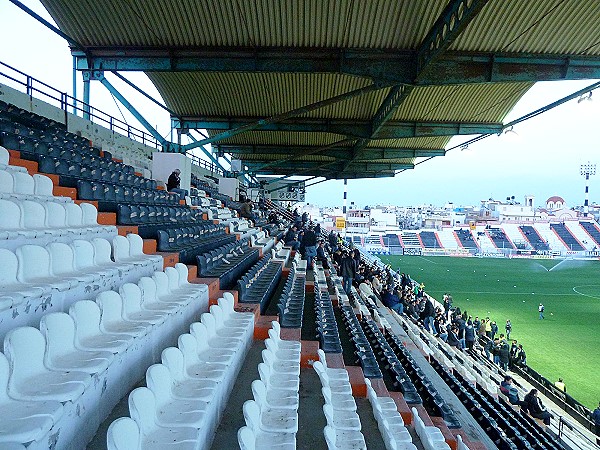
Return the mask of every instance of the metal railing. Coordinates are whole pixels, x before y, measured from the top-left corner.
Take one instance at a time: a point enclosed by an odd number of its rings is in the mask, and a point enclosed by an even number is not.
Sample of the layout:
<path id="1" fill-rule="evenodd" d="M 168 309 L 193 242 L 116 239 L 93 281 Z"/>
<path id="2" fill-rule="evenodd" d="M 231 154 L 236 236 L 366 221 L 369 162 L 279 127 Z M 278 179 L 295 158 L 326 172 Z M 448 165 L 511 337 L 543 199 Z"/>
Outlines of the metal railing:
<path id="1" fill-rule="evenodd" d="M 8 85 L 24 91 L 28 96 L 37 98 L 45 102 L 58 107 L 67 113 L 70 107 L 77 113 L 84 114 L 89 114 L 90 121 L 150 147 L 161 148 L 161 144 L 151 135 L 90 105 L 35 78 L 5 63 L 0 61 L 0 79 Z"/>

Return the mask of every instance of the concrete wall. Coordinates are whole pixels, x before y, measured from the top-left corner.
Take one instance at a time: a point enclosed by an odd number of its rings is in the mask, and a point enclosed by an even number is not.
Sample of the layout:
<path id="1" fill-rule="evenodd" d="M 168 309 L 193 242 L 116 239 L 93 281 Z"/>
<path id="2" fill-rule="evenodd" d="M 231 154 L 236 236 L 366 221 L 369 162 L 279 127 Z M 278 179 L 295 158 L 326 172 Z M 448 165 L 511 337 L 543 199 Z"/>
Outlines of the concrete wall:
<path id="1" fill-rule="evenodd" d="M 166 184 L 171 173 L 176 169 L 180 169 L 180 188 L 185 189 L 189 191 L 191 179 L 191 160 L 184 155 L 179 153 L 169 153 L 155 152 L 153 155 L 152 177 L 156 180 L 164 182 Z"/>

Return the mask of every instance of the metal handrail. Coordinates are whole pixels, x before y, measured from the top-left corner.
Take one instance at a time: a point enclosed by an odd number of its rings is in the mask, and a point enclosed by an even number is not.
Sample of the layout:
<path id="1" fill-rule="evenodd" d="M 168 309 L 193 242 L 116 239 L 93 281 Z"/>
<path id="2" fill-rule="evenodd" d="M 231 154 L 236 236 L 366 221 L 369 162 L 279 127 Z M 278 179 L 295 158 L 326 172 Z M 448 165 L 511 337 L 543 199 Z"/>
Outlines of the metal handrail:
<path id="1" fill-rule="evenodd" d="M 75 98 L 70 95 L 55 88 L 1 61 L 0 62 L 0 76 L 15 83 L 19 86 L 24 88 L 26 94 L 30 96 L 39 98 L 51 104 L 54 102 L 65 112 L 70 108 L 83 113 L 89 113 L 90 121 L 104 126 L 109 129 L 141 143 L 158 149 L 162 146 L 153 136 L 84 102 Z"/>

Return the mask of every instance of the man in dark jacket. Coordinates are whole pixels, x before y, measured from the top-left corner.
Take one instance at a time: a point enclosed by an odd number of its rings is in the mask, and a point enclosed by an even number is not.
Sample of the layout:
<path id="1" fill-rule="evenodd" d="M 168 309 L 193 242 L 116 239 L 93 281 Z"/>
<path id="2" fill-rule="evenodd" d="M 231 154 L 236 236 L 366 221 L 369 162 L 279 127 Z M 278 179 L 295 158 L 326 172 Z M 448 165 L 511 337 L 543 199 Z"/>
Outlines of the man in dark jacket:
<path id="1" fill-rule="evenodd" d="M 187 190 L 181 189 L 180 186 L 180 169 L 175 169 L 171 174 L 168 179 L 167 184 L 167 191 L 179 194 L 180 200 L 184 200 L 186 195 L 188 195 Z"/>
<path id="2" fill-rule="evenodd" d="M 520 405 L 521 403 L 519 398 L 518 389 L 512 384 L 513 378 L 507 375 L 501 383 L 500 386 L 500 391 L 508 397 L 510 403 L 514 405 Z"/>
<path id="3" fill-rule="evenodd" d="M 354 259 L 344 250 L 341 261 L 340 266 L 340 275 L 343 279 L 343 285 L 344 291 L 348 294 L 350 294 L 352 286 L 352 282 L 355 276 L 356 272 L 356 267 Z"/>
<path id="4" fill-rule="evenodd" d="M 325 251 L 323 241 L 319 241 L 318 246 L 317 244 L 316 254 L 317 252 L 316 259 L 317 261 L 321 262 L 324 269 L 330 269 L 329 265 Z"/>
<path id="5" fill-rule="evenodd" d="M 389 308 L 393 310 L 399 314 L 402 314 L 404 309 L 403 304 L 400 299 L 390 288 L 386 288 L 383 292 L 381 300 L 384 305 Z"/>
<path id="6" fill-rule="evenodd" d="M 309 226 L 308 230 L 305 231 L 302 241 L 302 243 L 305 248 L 305 254 L 307 262 L 307 269 L 312 270 L 313 259 L 317 256 L 316 244 L 317 246 L 317 237 L 314 231 L 313 226 Z"/>
<path id="7" fill-rule="evenodd" d="M 298 250 L 300 243 L 297 239 L 297 228 L 293 225 L 286 233 L 284 237 L 284 242 L 286 246 L 291 246 L 293 250 Z"/>
<path id="8" fill-rule="evenodd" d="M 464 332 L 464 337 L 466 345 L 466 347 L 470 350 L 472 350 L 474 345 L 475 339 L 475 330 L 473 325 L 471 321 L 469 321 L 466 325 Z"/>
<path id="9" fill-rule="evenodd" d="M 546 409 L 539 398 L 537 389 L 532 389 L 525 397 L 523 403 L 531 416 L 543 420 L 545 425 L 550 425 L 550 419 L 551 415 Z"/>
<path id="10" fill-rule="evenodd" d="M 425 302 L 424 308 L 422 314 L 422 318 L 426 329 L 434 334 L 437 334 L 437 330 L 435 329 L 435 325 L 434 321 L 435 317 L 435 309 L 429 297 L 426 297 Z"/>

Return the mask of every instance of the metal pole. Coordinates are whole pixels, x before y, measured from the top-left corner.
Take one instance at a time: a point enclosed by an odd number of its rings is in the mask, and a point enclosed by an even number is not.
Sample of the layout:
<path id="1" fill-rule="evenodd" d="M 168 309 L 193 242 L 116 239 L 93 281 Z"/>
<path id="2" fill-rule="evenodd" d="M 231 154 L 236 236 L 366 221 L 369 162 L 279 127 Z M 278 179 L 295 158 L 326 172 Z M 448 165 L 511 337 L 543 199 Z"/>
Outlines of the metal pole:
<path id="1" fill-rule="evenodd" d="M 596 164 L 592 164 L 588 161 L 587 163 L 580 166 L 580 174 L 584 176 L 586 181 L 585 189 L 584 212 L 584 218 L 587 218 L 589 213 L 589 179 L 590 175 L 595 175 L 596 171 Z"/>
<path id="2" fill-rule="evenodd" d="M 76 57 L 73 57 L 73 65 L 72 84 L 73 110 L 73 114 L 78 116 L 77 111 L 77 78 L 76 61 Z"/>
<path id="3" fill-rule="evenodd" d="M 83 103 L 84 101 L 83 110 L 83 117 L 86 121 L 90 119 L 90 82 L 89 78 L 85 77 L 85 73 L 84 75 L 83 84 Z"/>

